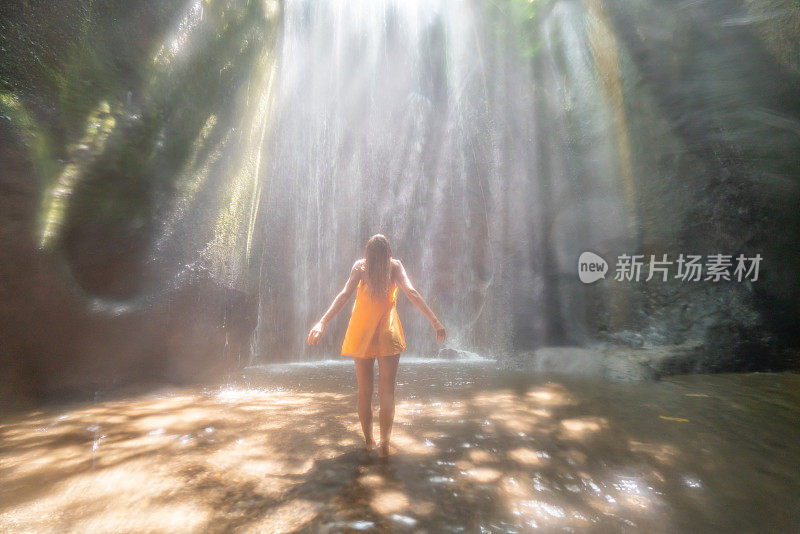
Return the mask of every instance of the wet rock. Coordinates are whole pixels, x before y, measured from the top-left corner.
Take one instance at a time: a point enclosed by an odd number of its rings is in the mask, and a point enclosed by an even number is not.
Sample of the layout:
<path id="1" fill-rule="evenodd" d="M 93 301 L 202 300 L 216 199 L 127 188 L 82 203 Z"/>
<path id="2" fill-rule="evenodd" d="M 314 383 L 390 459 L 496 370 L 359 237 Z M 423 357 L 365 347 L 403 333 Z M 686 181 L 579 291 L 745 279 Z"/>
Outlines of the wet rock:
<path id="1" fill-rule="evenodd" d="M 568 347 L 544 347 L 531 351 L 524 351 L 513 355 L 511 360 L 504 358 L 504 364 L 538 372 L 602 377 L 612 380 L 634 381 L 645 380 L 654 380 L 667 375 L 709 371 L 708 362 L 713 361 L 705 352 L 702 344 L 694 341 L 680 345 L 673 345 L 643 349 L 632 348 L 624 345 L 614 345 L 596 348 Z"/>
<path id="2" fill-rule="evenodd" d="M 699 371 L 697 363 L 702 353 L 702 345 L 698 343 L 688 343 L 680 345 L 672 345 L 642 349 L 614 346 L 605 348 L 602 352 L 605 364 L 605 376 L 610 379 L 617 380 L 650 380 L 657 379 L 663 376 Z"/>
<path id="3" fill-rule="evenodd" d="M 505 354 L 499 360 L 500 366 L 507 369 L 523 369 L 543 373 L 552 373 L 582 376 L 593 376 L 625 381 L 656 380 L 665 376 L 695 373 L 737 372 L 800 370 L 800 351 L 789 349 L 764 349 L 765 345 L 754 342 L 742 334 L 737 334 L 739 342 L 732 344 L 710 344 L 705 340 L 694 339 L 683 343 L 639 348 L 618 344 L 590 348 L 582 347 L 542 347 L 536 350 Z M 772 362 L 772 367 L 752 367 L 755 362 Z M 725 339 L 731 338 L 733 334 L 727 333 Z"/>

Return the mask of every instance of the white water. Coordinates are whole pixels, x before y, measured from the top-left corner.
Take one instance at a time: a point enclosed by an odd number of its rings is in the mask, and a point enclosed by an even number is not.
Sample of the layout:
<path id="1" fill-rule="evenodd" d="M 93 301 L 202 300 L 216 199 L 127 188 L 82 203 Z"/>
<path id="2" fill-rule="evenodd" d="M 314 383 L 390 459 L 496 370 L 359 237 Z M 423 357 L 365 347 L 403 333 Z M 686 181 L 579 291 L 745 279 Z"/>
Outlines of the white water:
<path id="1" fill-rule="evenodd" d="M 614 137 L 608 134 L 613 118 L 605 109 L 587 39 L 588 15 L 578 3 L 564 2 L 541 14 L 543 59 L 537 64 L 525 55 L 518 31 L 534 32 L 508 13 L 479 2 L 319 1 L 286 1 L 275 105 L 275 126 L 261 282 L 260 317 L 254 352 L 257 357 L 282 360 L 327 358 L 337 354 L 347 319 L 335 320 L 318 347 L 306 347 L 305 334 L 343 286 L 353 261 L 360 257 L 369 235 L 384 233 L 415 284 L 448 328 L 448 346 L 487 354 L 569 340 L 577 344 L 586 341 L 586 288 L 577 283 L 575 264 L 580 251 L 589 248 L 603 252 L 625 244 L 628 233 L 626 209 L 621 198 Z M 424 317 L 404 301 L 399 308 L 409 347 L 423 355 L 435 353 L 434 334 Z M 583 130 L 578 139 L 566 122 L 580 112 Z M 349 315 L 350 304 L 340 314 Z"/>

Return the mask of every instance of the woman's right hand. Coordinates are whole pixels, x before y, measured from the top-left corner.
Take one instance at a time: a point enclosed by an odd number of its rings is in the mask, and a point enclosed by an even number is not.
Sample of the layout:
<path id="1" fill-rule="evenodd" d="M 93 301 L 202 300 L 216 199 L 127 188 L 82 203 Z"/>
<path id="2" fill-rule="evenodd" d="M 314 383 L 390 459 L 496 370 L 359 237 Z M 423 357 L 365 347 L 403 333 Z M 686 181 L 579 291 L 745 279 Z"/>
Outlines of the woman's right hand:
<path id="1" fill-rule="evenodd" d="M 446 334 L 444 326 L 439 322 L 438 321 L 433 325 L 436 333 L 436 337 L 437 341 L 444 341 L 446 337 Z"/>
<path id="2" fill-rule="evenodd" d="M 325 329 L 325 324 L 320 320 L 310 331 L 308 336 L 307 343 L 311 345 L 318 343 L 320 338 L 323 333 Z"/>

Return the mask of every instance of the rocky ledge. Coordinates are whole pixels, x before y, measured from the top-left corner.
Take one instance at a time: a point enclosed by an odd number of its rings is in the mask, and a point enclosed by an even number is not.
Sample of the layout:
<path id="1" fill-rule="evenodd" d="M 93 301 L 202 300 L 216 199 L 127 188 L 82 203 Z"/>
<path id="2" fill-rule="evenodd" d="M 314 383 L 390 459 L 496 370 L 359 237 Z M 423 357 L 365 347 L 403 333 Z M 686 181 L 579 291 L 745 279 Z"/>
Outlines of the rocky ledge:
<path id="1" fill-rule="evenodd" d="M 703 344 L 690 342 L 678 345 L 657 346 L 648 348 L 634 348 L 617 345 L 610 345 L 593 348 L 571 347 L 543 347 L 530 351 L 522 351 L 500 357 L 499 361 L 504 367 L 531 370 L 544 373 L 562 373 L 578 375 L 599 376 L 614 380 L 634 381 L 639 380 L 656 380 L 664 376 L 692 373 L 706 373 L 736 371 L 772 370 L 800 370 L 800 353 L 785 354 L 781 361 L 792 362 L 791 366 L 772 369 L 744 369 L 737 366 L 736 361 L 725 361 L 720 359 L 718 354 Z"/>

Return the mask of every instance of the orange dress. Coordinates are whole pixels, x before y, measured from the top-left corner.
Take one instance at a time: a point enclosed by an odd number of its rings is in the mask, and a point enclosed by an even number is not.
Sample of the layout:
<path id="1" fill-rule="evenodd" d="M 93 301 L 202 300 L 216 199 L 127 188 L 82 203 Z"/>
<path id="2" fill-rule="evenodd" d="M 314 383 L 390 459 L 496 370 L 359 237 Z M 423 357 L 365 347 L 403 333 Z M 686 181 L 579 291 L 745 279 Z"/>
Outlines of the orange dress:
<path id="1" fill-rule="evenodd" d="M 402 326 L 396 308 L 397 297 L 399 288 L 392 282 L 386 298 L 376 299 L 368 290 L 365 283 L 359 281 L 355 301 L 343 343 L 341 352 L 342 356 L 364 357 L 369 358 L 398 354 L 406 349 L 406 345 Z"/>

